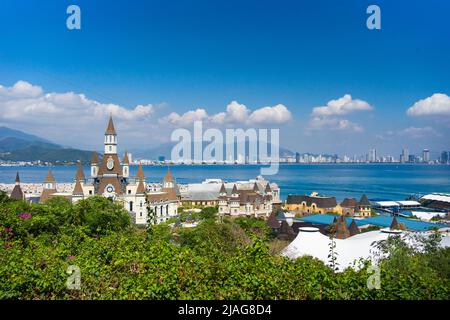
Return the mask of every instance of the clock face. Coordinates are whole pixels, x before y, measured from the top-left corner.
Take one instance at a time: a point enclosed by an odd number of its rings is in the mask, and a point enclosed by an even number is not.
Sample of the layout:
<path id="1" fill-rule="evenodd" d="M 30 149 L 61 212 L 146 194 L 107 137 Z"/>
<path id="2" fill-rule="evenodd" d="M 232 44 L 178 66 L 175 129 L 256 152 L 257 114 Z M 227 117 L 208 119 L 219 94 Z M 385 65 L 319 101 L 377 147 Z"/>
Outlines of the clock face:
<path id="1" fill-rule="evenodd" d="M 111 158 L 110 157 L 107 161 L 107 166 L 108 170 L 112 170 L 114 167 L 114 160 Z"/>
<path id="2" fill-rule="evenodd" d="M 115 189 L 113 185 L 110 184 L 106 186 L 106 191 L 109 193 L 113 193 Z"/>

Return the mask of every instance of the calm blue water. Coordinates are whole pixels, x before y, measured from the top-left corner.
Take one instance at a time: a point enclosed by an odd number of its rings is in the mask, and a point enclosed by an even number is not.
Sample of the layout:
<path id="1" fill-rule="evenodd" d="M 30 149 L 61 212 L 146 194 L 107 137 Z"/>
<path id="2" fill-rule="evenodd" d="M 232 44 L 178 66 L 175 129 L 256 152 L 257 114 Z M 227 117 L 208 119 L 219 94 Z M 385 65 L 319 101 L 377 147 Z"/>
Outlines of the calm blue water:
<path id="1" fill-rule="evenodd" d="M 450 192 L 450 166 L 440 165 L 379 164 L 335 164 L 317 165 L 295 164 L 281 164 L 278 175 L 265 177 L 270 181 L 275 182 L 280 186 L 283 200 L 290 194 L 303 194 L 315 191 L 327 195 L 336 196 L 338 202 L 345 197 L 355 197 L 359 199 L 362 193 L 366 193 L 369 198 L 382 198 L 396 200 L 401 200 L 412 194 L 424 194 L 432 192 Z M 171 171 L 178 183 L 189 183 L 200 182 L 207 178 L 220 178 L 228 181 L 252 179 L 260 174 L 260 167 L 255 165 L 232 165 L 190 166 L 181 165 L 179 166 L 171 166 Z M 47 168 L 43 167 L 0 167 L 0 183 L 13 183 L 16 171 L 20 171 L 21 182 L 42 182 L 46 176 Z M 65 166 L 51 168 L 58 183 L 59 182 L 72 182 L 75 175 L 76 167 Z M 161 181 L 166 171 L 166 166 L 145 166 L 144 171 L 148 182 Z M 138 166 L 131 166 L 131 175 L 135 175 Z M 90 169 L 87 165 L 84 172 L 88 176 Z"/>

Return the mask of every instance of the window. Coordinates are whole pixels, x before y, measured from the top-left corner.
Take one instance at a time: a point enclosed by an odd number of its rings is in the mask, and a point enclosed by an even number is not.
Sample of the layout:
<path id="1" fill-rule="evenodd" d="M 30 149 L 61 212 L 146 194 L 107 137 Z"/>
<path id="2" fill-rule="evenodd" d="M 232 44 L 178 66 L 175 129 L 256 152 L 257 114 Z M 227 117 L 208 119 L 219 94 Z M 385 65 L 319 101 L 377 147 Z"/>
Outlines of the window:
<path id="1" fill-rule="evenodd" d="M 141 200 L 140 205 L 141 209 L 143 205 L 142 201 Z"/>
<path id="2" fill-rule="evenodd" d="M 89 190 L 89 195 L 92 195 L 92 190 Z"/>
<path id="3" fill-rule="evenodd" d="M 129 211 L 133 211 L 133 201 L 130 201 L 129 206 Z"/>
<path id="4" fill-rule="evenodd" d="M 128 194 L 131 194 L 131 190 L 128 190 Z"/>
<path id="5" fill-rule="evenodd" d="M 109 146 L 109 151 L 112 151 L 112 146 Z"/>

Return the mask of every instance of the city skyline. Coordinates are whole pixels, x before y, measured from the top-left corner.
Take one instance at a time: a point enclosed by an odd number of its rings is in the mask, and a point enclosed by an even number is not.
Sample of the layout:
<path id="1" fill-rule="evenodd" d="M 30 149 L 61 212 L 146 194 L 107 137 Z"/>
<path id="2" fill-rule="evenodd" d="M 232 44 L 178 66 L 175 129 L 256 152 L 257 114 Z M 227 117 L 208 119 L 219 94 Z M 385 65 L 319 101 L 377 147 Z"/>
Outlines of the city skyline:
<path id="1" fill-rule="evenodd" d="M 110 112 L 114 115 L 123 143 L 133 148 L 152 147 L 169 141 L 171 131 L 180 127 L 192 127 L 193 120 L 203 120 L 206 126 L 220 128 L 280 128 L 281 145 L 293 151 L 336 154 L 366 154 L 371 147 L 398 158 L 398 150 L 406 147 L 416 154 L 427 147 L 433 157 L 450 148 L 446 137 L 450 136 L 450 114 L 449 43 L 441 40 L 450 36 L 444 23 L 450 4 L 436 1 L 426 5 L 379 2 L 383 21 L 381 30 L 368 30 L 365 25 L 367 4 L 356 1 L 340 4 L 330 2 L 318 4 L 311 1 L 278 3 L 220 1 L 212 3 L 174 4 L 136 2 L 123 12 L 120 4 L 99 1 L 94 4 L 83 1 L 79 3 L 83 17 L 82 30 L 68 31 L 64 23 L 67 16 L 65 3 L 41 3 L 39 13 L 31 6 L 13 1 L 3 1 L 0 10 L 0 26 L 3 31 L 4 45 L 0 51 L 0 125 L 39 135 L 60 144 L 90 150 L 98 144 L 88 137 L 101 133 L 102 125 Z M 175 27 L 182 20 L 184 28 Z"/>

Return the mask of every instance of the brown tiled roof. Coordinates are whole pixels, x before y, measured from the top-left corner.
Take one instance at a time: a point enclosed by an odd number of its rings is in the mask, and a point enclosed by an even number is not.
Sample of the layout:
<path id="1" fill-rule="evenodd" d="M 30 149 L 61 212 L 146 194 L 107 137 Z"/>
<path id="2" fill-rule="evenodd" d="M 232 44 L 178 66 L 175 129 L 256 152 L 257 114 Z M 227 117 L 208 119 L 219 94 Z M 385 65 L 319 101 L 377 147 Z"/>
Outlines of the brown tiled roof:
<path id="1" fill-rule="evenodd" d="M 44 188 L 41 194 L 40 198 L 40 202 L 43 203 L 49 199 L 51 198 L 54 193 L 57 193 L 57 190 L 55 189 L 46 189 Z"/>
<path id="2" fill-rule="evenodd" d="M 144 194 L 146 190 L 145 191 L 145 187 L 143 181 L 144 180 L 140 180 L 137 187 L 136 194 Z"/>
<path id="3" fill-rule="evenodd" d="M 125 153 L 123 161 L 124 164 L 129 164 L 129 159 L 128 154 L 125 150 Z"/>
<path id="4" fill-rule="evenodd" d="M 145 178 L 144 172 L 142 166 L 142 165 L 143 164 L 139 163 L 138 169 L 136 177 L 139 180 L 144 180 Z"/>
<path id="5" fill-rule="evenodd" d="M 22 200 L 24 199 L 24 195 L 22 190 L 19 184 L 16 184 L 13 189 L 10 196 L 11 199 Z"/>
<path id="6" fill-rule="evenodd" d="M 76 178 L 74 178 L 78 181 L 84 181 L 85 179 L 84 173 L 83 170 L 81 161 L 79 162 L 78 163 L 78 167 L 76 175 Z"/>
<path id="7" fill-rule="evenodd" d="M 221 194 L 222 193 L 226 194 L 226 189 L 224 183 L 222 183 L 219 193 Z"/>
<path id="8" fill-rule="evenodd" d="M 340 239 L 345 239 L 349 237 L 350 235 L 349 229 L 347 227 L 346 220 L 344 216 L 339 216 L 334 224 L 335 238 Z"/>
<path id="9" fill-rule="evenodd" d="M 273 229 L 279 229 L 280 227 L 280 223 L 276 218 L 276 217 L 275 213 L 270 213 L 272 214 L 268 217 L 267 222 L 268 227 L 272 228 Z"/>
<path id="10" fill-rule="evenodd" d="M 119 158 L 116 154 L 110 154 L 112 155 L 107 155 L 103 156 L 102 162 L 99 168 L 99 172 L 98 173 L 100 177 L 104 174 L 116 174 L 119 176 L 123 175 L 122 174 L 122 169 Z M 108 170 L 107 165 L 107 163 L 110 158 L 114 160 L 114 166 L 112 170 Z"/>
<path id="11" fill-rule="evenodd" d="M 76 179 L 78 180 L 76 181 L 74 189 L 72 193 L 74 195 L 84 195 L 83 189 L 81 185 L 80 180 Z"/>
<path id="12" fill-rule="evenodd" d="M 173 201 L 177 200 L 176 196 L 176 194 L 174 199 L 174 193 L 168 192 L 167 192 L 163 190 L 163 192 L 153 193 L 147 193 L 146 197 L 147 201 L 151 203 L 165 201 Z M 175 189 L 171 189 L 169 190 L 173 190 Z M 170 189 L 165 189 L 168 190 Z"/>
<path id="13" fill-rule="evenodd" d="M 97 164 L 99 163 L 99 159 L 98 155 L 96 151 L 93 151 L 92 154 L 91 160 L 91 164 Z"/>
<path id="14" fill-rule="evenodd" d="M 99 195 L 107 191 L 105 190 L 107 185 L 110 184 L 114 186 L 115 192 L 116 194 L 120 194 L 122 193 L 121 184 L 118 178 L 114 177 L 102 177 L 99 184 L 98 191 Z"/>
<path id="15" fill-rule="evenodd" d="M 45 183 L 51 182 L 55 182 L 55 179 L 53 175 L 51 170 L 49 168 L 48 173 L 45 179 Z"/>
<path id="16" fill-rule="evenodd" d="M 167 182 L 173 182 L 173 178 L 172 176 L 169 168 L 167 168 L 166 175 L 165 173 L 164 180 L 162 181 Z"/>
<path id="17" fill-rule="evenodd" d="M 337 206 L 336 198 L 334 197 L 321 197 L 302 195 L 288 195 L 287 200 L 287 204 L 300 204 L 304 201 L 305 201 L 307 206 L 311 206 L 314 202 L 319 208 L 333 208 Z"/>
<path id="18" fill-rule="evenodd" d="M 356 207 L 358 203 L 358 201 L 356 199 L 352 198 L 346 198 L 340 203 L 341 207 Z"/>
<path id="19" fill-rule="evenodd" d="M 279 231 L 279 233 L 278 237 L 287 240 L 292 240 L 295 238 L 295 234 L 292 228 L 286 221 L 282 221 Z"/>
<path id="20" fill-rule="evenodd" d="M 176 189 L 174 188 L 163 188 L 162 191 L 166 193 L 168 197 L 169 200 L 178 200 L 178 198 L 176 193 Z"/>
<path id="21" fill-rule="evenodd" d="M 358 228 L 356 223 L 354 219 L 352 219 L 352 221 L 349 227 L 350 236 L 353 236 L 360 233 L 359 228 Z"/>
<path id="22" fill-rule="evenodd" d="M 371 205 L 366 195 L 364 194 L 363 194 L 358 204 L 360 206 L 369 206 Z"/>
<path id="23" fill-rule="evenodd" d="M 114 124 L 112 119 L 112 115 L 110 115 L 108 124 L 105 134 L 112 135 L 116 135 L 116 130 L 115 132 Z"/>

